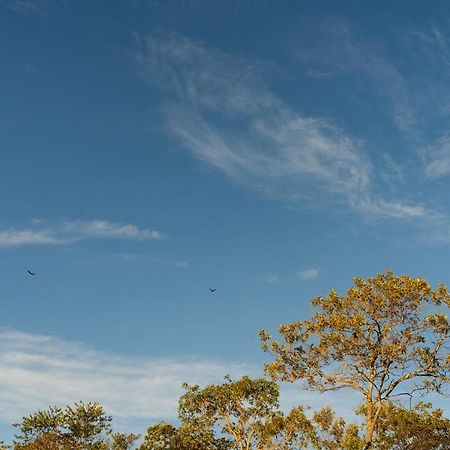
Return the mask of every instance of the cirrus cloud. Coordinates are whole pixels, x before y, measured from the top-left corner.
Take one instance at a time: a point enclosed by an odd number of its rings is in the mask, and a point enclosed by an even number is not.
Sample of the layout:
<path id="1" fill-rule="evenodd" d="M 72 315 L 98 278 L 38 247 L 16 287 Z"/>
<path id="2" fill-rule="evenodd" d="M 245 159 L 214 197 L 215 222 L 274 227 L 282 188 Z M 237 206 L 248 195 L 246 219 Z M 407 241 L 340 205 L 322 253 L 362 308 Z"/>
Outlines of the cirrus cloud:
<path id="1" fill-rule="evenodd" d="M 117 428 L 140 433 L 151 423 L 162 420 L 176 420 L 178 401 L 183 383 L 204 385 L 214 383 L 222 383 L 226 374 L 236 379 L 246 374 L 255 377 L 262 376 L 262 366 L 243 362 L 194 357 L 158 358 L 147 356 L 128 356 L 100 351 L 82 343 L 69 341 L 52 336 L 28 333 L 12 329 L 0 329 L 0 401 L 3 407 L 0 411 L 0 425 L 4 430 L 10 423 L 20 421 L 21 417 L 39 409 L 44 409 L 51 405 L 63 406 L 78 401 L 97 401 L 103 405 L 108 414 L 112 414 Z M 352 410 L 348 408 L 348 400 L 355 408 L 359 399 L 350 392 L 344 394 L 340 391 L 323 396 L 313 392 L 300 391 L 299 386 L 294 386 L 290 383 L 282 383 L 280 395 L 281 407 L 285 410 L 301 404 L 317 409 L 330 401 L 337 413 L 352 418 Z M 338 406 L 346 404 L 346 409 Z"/>
<path id="2" fill-rule="evenodd" d="M 161 232 L 153 230 L 142 229 L 135 225 L 96 220 L 91 221 L 68 221 L 51 225 L 47 225 L 41 221 L 35 221 L 31 227 L 19 229 L 20 228 L 11 228 L 0 231 L 0 247 L 12 247 L 28 245 L 63 245 L 86 239 L 111 239 L 148 240 L 159 240 L 165 237 Z"/>
<path id="3" fill-rule="evenodd" d="M 176 418 L 178 397 L 182 394 L 181 383 L 202 384 L 221 382 L 225 374 L 229 373 L 236 377 L 254 371 L 254 368 L 244 363 L 227 363 L 217 360 L 203 358 L 166 358 L 132 357 L 101 352 L 80 343 L 66 341 L 56 337 L 27 333 L 15 330 L 3 329 L 0 333 L 0 400 L 3 406 L 0 412 L 0 422 L 10 423 L 19 419 L 23 415 L 50 405 L 64 405 L 77 401 L 97 401 L 105 406 L 106 410 L 116 418 L 119 424 L 130 424 L 138 420 L 144 420 L 148 423 L 163 418 Z"/>
<path id="4" fill-rule="evenodd" d="M 327 192 L 345 200 L 366 191 L 370 183 L 371 167 L 360 141 L 347 135 L 337 126 L 325 119 L 302 116 L 269 91 L 260 77 L 261 67 L 256 63 L 249 63 L 209 47 L 200 42 L 173 34 L 162 36 L 152 36 L 147 39 L 145 50 L 138 54 L 137 59 L 151 79 L 165 88 L 170 96 L 164 108 L 170 130 L 197 158 L 220 170 L 232 179 L 268 196 L 291 200 L 297 200 L 318 193 Z"/>
<path id="5" fill-rule="evenodd" d="M 389 202 L 376 193 L 380 178 L 362 140 L 348 133 L 328 118 L 306 116 L 272 92 L 264 82 L 262 75 L 268 65 L 255 61 L 250 61 L 225 53 L 202 42 L 172 33 L 148 36 L 143 47 L 135 56 L 138 63 L 149 80 L 167 93 L 163 108 L 169 130 L 193 156 L 224 174 L 233 181 L 271 198 L 291 203 L 303 202 L 309 205 L 325 205 L 333 203 L 344 205 L 366 216 L 395 219 L 428 219 L 431 211 L 422 205 L 399 198 Z M 379 69 L 389 79 L 397 75 L 390 67 Z M 404 102 L 395 101 L 397 117 Z M 401 122 L 407 121 L 403 114 Z"/>

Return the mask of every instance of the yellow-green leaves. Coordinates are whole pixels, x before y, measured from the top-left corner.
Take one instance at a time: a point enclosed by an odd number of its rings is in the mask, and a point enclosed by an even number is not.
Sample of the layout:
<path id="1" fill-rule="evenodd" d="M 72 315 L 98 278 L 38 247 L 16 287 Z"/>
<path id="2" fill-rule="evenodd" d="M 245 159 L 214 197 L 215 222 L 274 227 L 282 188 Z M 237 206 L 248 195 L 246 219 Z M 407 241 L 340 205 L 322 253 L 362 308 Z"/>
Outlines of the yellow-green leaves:
<path id="1" fill-rule="evenodd" d="M 286 381 L 302 380 L 307 388 L 322 391 L 349 388 L 359 391 L 370 406 L 367 411 L 367 441 L 371 441 L 372 433 L 383 404 L 396 394 L 399 388 L 413 391 L 426 390 L 440 391 L 447 381 L 450 369 L 447 345 L 449 341 L 450 331 L 448 317 L 441 309 L 450 306 L 450 296 L 445 286 L 441 285 L 434 291 L 424 279 L 395 275 L 390 269 L 383 274 L 379 273 L 374 277 L 354 279 L 354 284 L 343 297 L 332 289 L 327 297 L 316 297 L 311 301 L 316 311 L 311 319 L 282 325 L 279 330 L 282 341 L 273 340 L 264 329 L 260 333 L 263 349 L 274 357 L 274 361 L 266 365 L 266 373 L 274 379 Z"/>
<path id="2" fill-rule="evenodd" d="M 15 424 L 19 431 L 13 446 L 14 450 L 39 450 L 43 449 L 52 450 L 106 450 L 110 447 L 106 436 L 111 435 L 111 417 L 106 415 L 102 406 L 97 403 L 87 403 L 79 402 L 73 406 L 68 406 L 64 409 L 55 407 L 40 411 L 23 418 L 22 424 Z"/>
<path id="3" fill-rule="evenodd" d="M 450 420 L 444 417 L 442 410 L 432 410 L 430 404 L 422 403 L 417 404 L 414 409 L 411 410 L 399 407 L 389 402 L 385 407 L 379 418 L 377 426 L 376 448 L 379 450 L 400 450 L 404 449 L 413 450 L 445 450 L 450 448 Z"/>

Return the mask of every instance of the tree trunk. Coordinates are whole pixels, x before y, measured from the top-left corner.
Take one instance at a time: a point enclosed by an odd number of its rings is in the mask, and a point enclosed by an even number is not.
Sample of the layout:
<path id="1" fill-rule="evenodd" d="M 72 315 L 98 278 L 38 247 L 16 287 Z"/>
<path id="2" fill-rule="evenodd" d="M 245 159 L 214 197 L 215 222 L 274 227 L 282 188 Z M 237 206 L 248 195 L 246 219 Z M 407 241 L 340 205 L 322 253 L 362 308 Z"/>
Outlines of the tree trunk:
<path id="1" fill-rule="evenodd" d="M 365 439 L 366 443 L 363 450 L 368 450 L 372 448 L 373 432 L 374 432 L 375 424 L 375 417 L 373 417 L 373 412 L 372 405 L 369 405 L 368 407 L 366 421 L 367 421 L 366 426 L 366 435 Z"/>
<path id="2" fill-rule="evenodd" d="M 365 439 L 366 443 L 363 450 L 370 450 L 372 447 L 374 431 L 377 423 L 378 419 L 383 407 L 383 403 L 378 400 L 376 404 L 376 409 L 374 413 L 374 405 L 371 401 L 367 407 L 366 420 L 366 437 Z"/>

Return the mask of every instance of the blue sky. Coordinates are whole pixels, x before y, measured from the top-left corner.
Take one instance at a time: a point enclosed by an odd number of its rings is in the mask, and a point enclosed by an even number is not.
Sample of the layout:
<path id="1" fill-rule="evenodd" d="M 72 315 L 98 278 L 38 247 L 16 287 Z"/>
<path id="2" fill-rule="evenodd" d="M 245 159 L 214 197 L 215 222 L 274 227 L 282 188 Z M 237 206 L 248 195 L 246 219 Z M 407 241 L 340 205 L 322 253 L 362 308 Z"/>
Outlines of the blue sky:
<path id="1" fill-rule="evenodd" d="M 281 323 L 308 317 L 310 299 L 333 288 L 343 293 L 355 276 L 367 276 L 390 267 L 396 272 L 425 277 L 433 284 L 449 283 L 450 225 L 449 191 L 450 163 L 450 7 L 444 2 L 404 2 L 249 1 L 92 1 L 0 0 L 0 203 L 0 297 L 2 301 L 2 403 L 10 406 L 1 416 L 3 433 L 11 433 L 5 424 L 30 410 L 53 403 L 82 399 L 103 401 L 126 426 L 143 430 L 148 422 L 176 414 L 174 390 L 158 390 L 161 380 L 213 382 L 226 373 L 258 372 L 266 358 L 260 349 L 258 330 L 263 327 L 273 330 Z M 101 385 L 106 373 L 118 375 Z M 138 364 L 150 371 L 131 372 Z"/>

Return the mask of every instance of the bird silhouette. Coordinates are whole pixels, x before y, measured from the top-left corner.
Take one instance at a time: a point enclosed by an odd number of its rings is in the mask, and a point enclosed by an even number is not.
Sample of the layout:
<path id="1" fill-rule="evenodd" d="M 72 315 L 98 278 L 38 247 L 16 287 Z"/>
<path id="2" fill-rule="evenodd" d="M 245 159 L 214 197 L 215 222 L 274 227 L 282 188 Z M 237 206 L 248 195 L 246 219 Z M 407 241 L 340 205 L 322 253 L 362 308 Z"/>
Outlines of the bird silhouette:
<path id="1" fill-rule="evenodd" d="M 214 288 L 215 289 L 209 288 L 210 292 L 213 293 L 217 290 Z"/>
<path id="2" fill-rule="evenodd" d="M 37 275 L 29 270 L 27 271 L 28 273 L 29 274 L 33 276 Z"/>

